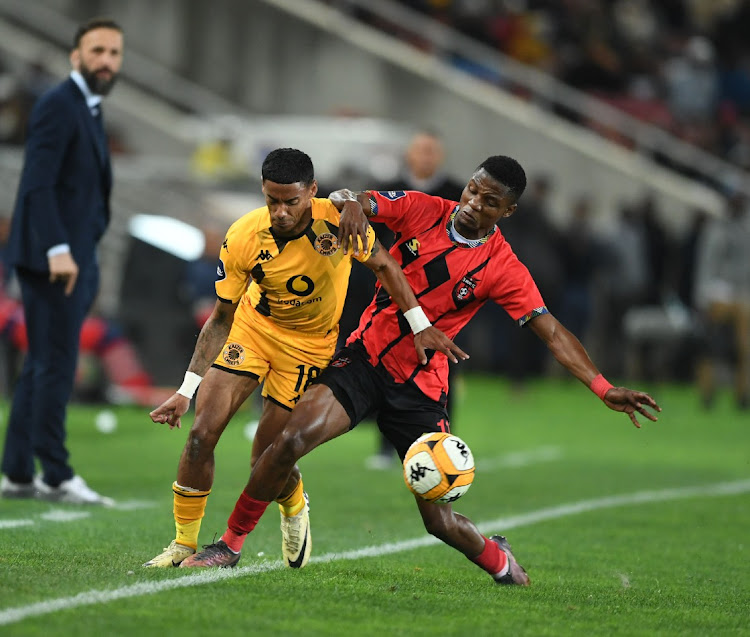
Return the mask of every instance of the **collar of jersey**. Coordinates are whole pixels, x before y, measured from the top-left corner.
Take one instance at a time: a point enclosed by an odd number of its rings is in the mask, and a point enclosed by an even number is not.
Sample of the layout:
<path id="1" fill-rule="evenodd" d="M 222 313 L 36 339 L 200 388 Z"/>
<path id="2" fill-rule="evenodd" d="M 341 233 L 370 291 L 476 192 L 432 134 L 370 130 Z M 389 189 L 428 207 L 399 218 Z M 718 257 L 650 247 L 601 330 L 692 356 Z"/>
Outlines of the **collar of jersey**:
<path id="1" fill-rule="evenodd" d="M 455 217 L 459 211 L 460 205 L 457 205 L 450 215 L 446 223 L 445 229 L 448 237 L 455 246 L 466 249 L 470 249 L 478 247 L 486 243 L 489 239 L 497 230 L 497 226 L 493 225 L 489 233 L 482 238 L 474 245 L 470 245 L 455 241 L 452 236 L 451 229 L 452 224 Z"/>

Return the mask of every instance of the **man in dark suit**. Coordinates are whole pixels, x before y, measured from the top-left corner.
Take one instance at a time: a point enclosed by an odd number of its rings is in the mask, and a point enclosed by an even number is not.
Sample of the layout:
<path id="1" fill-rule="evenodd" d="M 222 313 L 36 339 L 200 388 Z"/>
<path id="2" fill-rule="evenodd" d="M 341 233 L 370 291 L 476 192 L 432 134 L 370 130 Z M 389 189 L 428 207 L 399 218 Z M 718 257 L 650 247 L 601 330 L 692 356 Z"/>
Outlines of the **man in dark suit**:
<path id="1" fill-rule="evenodd" d="M 21 498 L 34 497 L 68 503 L 109 505 L 114 502 L 92 490 L 69 464 L 66 446 L 65 413 L 73 388 L 82 322 L 93 304 L 98 288 L 97 245 L 110 220 L 109 199 L 112 181 L 108 146 L 102 122 L 100 101 L 113 87 L 122 63 L 123 37 L 121 28 L 112 20 L 99 18 L 78 27 L 70 57 L 72 69 L 70 77 L 41 96 L 32 109 L 28 127 L 25 160 L 19 186 L 8 245 L 7 262 L 15 267 L 21 289 L 29 342 L 28 353 L 14 393 L 3 454 L 0 496 Z M 35 477 L 35 457 L 40 462 L 42 474 Z"/>

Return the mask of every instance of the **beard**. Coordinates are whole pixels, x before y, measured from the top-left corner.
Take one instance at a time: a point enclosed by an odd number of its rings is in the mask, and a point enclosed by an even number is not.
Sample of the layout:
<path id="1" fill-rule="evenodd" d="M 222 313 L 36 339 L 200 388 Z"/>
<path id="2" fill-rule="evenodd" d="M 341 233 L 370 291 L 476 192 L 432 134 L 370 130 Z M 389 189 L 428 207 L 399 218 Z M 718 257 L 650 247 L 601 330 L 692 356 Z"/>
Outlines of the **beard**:
<path id="1" fill-rule="evenodd" d="M 110 92 L 117 80 L 118 74 L 114 73 L 108 78 L 98 76 L 96 71 L 93 71 L 81 62 L 80 67 L 80 72 L 91 92 L 97 95 L 105 96 Z"/>

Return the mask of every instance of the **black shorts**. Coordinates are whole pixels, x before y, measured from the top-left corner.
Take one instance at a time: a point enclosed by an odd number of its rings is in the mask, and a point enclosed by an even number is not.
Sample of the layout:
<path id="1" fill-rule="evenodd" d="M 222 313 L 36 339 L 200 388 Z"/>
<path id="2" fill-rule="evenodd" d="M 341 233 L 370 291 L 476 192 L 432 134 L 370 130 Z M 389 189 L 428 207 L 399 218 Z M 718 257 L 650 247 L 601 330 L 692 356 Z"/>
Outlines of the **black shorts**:
<path id="1" fill-rule="evenodd" d="M 371 413 L 376 414 L 377 425 L 385 437 L 391 442 L 402 460 L 412 442 L 424 433 L 438 431 L 449 432 L 449 421 L 445 404 L 431 399 L 412 383 L 397 383 L 384 368 L 372 366 L 362 345 L 355 343 L 338 351 L 329 365 L 314 382 L 328 386 L 349 415 L 352 429 Z"/>

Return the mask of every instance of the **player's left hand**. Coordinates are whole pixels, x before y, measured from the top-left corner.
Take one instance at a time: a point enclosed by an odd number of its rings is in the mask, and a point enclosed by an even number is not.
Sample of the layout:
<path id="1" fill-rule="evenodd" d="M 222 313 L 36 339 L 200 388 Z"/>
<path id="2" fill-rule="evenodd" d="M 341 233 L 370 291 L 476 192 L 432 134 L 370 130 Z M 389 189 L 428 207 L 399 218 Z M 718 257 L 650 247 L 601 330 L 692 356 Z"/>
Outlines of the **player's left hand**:
<path id="1" fill-rule="evenodd" d="M 465 360 L 469 359 L 469 355 L 458 346 L 440 330 L 431 326 L 419 332 L 414 337 L 414 342 L 419 361 L 423 365 L 427 365 L 428 358 L 425 350 L 432 350 L 441 352 L 446 355 L 451 362 L 456 363 L 460 360 Z"/>
<path id="2" fill-rule="evenodd" d="M 636 416 L 637 412 L 652 421 L 656 422 L 658 418 L 645 408 L 648 407 L 657 412 L 662 412 L 661 408 L 649 394 L 642 392 L 629 389 L 625 387 L 613 387 L 604 395 L 604 403 L 612 410 L 626 413 L 635 427 L 640 428 L 641 426 Z"/>
<path id="3" fill-rule="evenodd" d="M 344 254 L 348 254 L 349 247 L 352 247 L 354 256 L 360 256 L 360 246 L 362 246 L 365 254 L 369 252 L 367 233 L 369 223 L 361 205 L 357 200 L 347 200 L 341 212 L 339 227 L 338 240 Z"/>

